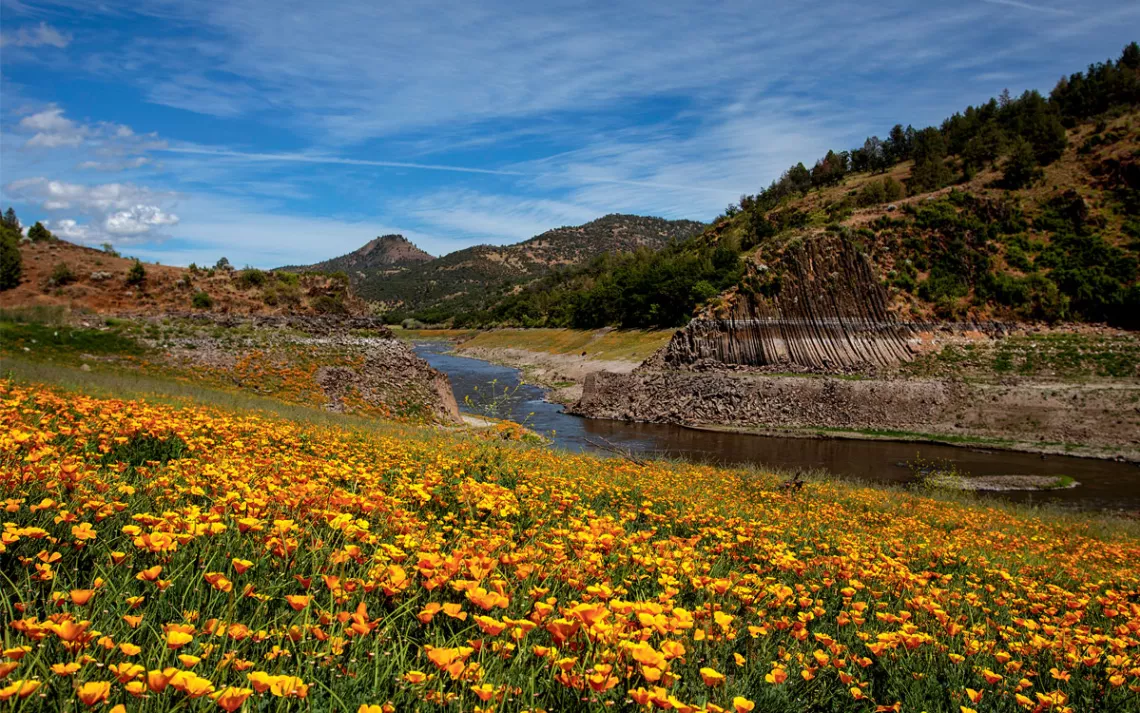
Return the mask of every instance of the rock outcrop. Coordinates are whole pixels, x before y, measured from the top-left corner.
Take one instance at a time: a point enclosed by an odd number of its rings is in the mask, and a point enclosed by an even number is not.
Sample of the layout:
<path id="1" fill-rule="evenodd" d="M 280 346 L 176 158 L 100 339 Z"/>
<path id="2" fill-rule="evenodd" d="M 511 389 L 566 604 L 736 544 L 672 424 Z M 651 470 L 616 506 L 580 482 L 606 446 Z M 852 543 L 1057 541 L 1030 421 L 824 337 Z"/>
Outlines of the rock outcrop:
<path id="1" fill-rule="evenodd" d="M 840 372 L 893 366 L 914 358 L 923 333 L 938 330 L 996 333 L 1004 330 L 1001 324 L 922 324 L 902 321 L 889 309 L 887 289 L 876 276 L 872 263 L 848 238 L 820 237 L 786 248 L 775 264 L 756 263 L 740 290 L 710 308 L 675 335 L 668 345 L 646 362 L 645 369 L 687 369 L 721 365 L 755 367 L 775 367 L 792 371 Z"/>
<path id="2" fill-rule="evenodd" d="M 394 339 L 371 338 L 348 341 L 339 340 L 338 350 L 363 352 L 363 358 L 352 365 L 323 366 L 313 376 L 328 400 L 326 408 L 333 411 L 345 411 L 347 402 L 353 398 L 359 398 L 372 407 L 385 407 L 395 412 L 400 408 L 414 408 L 418 405 L 431 412 L 434 419 L 442 422 L 459 423 L 461 419 L 457 403 L 447 376 L 431 367 L 404 342 Z M 321 340 L 324 345 L 329 340 Z"/>

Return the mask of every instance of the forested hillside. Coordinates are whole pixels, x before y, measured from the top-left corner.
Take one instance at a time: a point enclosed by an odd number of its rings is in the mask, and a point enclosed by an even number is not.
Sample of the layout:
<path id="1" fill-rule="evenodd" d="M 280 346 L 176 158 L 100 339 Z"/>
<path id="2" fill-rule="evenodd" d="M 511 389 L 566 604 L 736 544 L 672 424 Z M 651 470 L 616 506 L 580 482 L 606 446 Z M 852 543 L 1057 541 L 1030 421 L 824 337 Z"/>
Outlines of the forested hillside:
<path id="1" fill-rule="evenodd" d="M 686 323 L 701 304 L 711 311 L 727 310 L 735 299 L 778 293 L 784 267 L 782 257 L 808 240 L 832 234 L 851 242 L 872 261 L 877 277 L 889 286 L 892 309 L 906 318 L 1093 321 L 1135 327 L 1140 316 L 1140 286 L 1136 285 L 1140 250 L 1140 46 L 1132 42 L 1116 60 L 1095 64 L 1060 80 L 1047 98 L 1032 90 L 1015 97 L 1008 93 L 953 115 L 936 127 L 893 126 L 884 140 L 872 135 L 856 150 L 830 151 L 810 168 L 799 162 L 757 194 L 742 196 L 700 236 L 662 250 L 600 256 L 587 265 L 555 272 L 479 311 L 459 315 L 455 322 L 465 325 L 672 327 Z"/>
<path id="2" fill-rule="evenodd" d="M 518 244 L 503 246 L 482 245 L 460 250 L 431 261 L 413 265 L 397 274 L 374 270 L 348 273 L 358 295 L 383 305 L 393 322 L 413 314 L 426 322 L 441 322 L 454 316 L 482 309 L 518 287 L 557 269 L 581 265 L 598 253 L 619 253 L 645 249 L 659 249 L 671 243 L 689 239 L 706 228 L 703 224 L 685 220 L 673 221 L 643 216 L 611 214 L 580 226 L 556 228 Z"/>

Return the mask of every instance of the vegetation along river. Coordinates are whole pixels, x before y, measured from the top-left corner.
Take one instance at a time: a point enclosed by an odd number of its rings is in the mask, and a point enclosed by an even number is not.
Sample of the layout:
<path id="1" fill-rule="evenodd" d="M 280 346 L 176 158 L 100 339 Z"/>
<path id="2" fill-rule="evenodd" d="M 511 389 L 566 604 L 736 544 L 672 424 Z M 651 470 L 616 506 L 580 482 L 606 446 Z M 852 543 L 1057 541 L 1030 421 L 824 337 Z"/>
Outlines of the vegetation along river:
<path id="1" fill-rule="evenodd" d="M 700 430 L 667 424 L 638 423 L 584 418 L 564 413 L 560 405 L 545 401 L 543 388 L 520 382 L 519 370 L 455 354 L 449 341 L 417 342 L 414 350 L 434 367 L 448 375 L 461 410 L 477 414 L 494 387 L 501 402 L 497 415 L 521 423 L 551 439 L 554 446 L 573 451 L 612 452 L 615 448 L 636 455 L 654 455 L 720 464 L 752 464 L 788 470 L 819 470 L 864 481 L 899 484 L 914 481 L 913 461 L 952 462 L 959 472 L 972 476 L 1017 475 L 1065 476 L 1080 483 L 1076 487 L 1045 491 L 1007 491 L 990 495 L 1026 502 L 1050 502 L 1082 508 L 1140 511 L 1140 467 L 1134 464 L 1090 459 L 911 442 L 763 436 Z"/>

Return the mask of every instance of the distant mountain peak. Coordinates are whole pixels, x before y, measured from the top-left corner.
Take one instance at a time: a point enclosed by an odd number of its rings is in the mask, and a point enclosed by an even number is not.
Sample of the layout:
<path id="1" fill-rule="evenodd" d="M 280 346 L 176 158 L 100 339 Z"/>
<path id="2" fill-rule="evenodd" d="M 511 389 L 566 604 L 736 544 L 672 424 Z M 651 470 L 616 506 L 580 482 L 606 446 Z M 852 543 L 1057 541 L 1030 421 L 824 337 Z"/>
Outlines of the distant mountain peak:
<path id="1" fill-rule="evenodd" d="M 351 276 L 372 273 L 388 274 L 405 270 L 419 264 L 436 259 L 400 234 L 389 234 L 376 237 L 353 252 L 327 260 L 309 265 L 295 266 L 287 266 L 279 269 L 292 271 L 345 272 Z"/>
<path id="2" fill-rule="evenodd" d="M 418 247 L 401 234 L 387 234 L 373 239 L 350 255 L 368 256 L 377 253 L 377 262 L 381 264 L 412 263 L 426 262 L 432 260 L 433 256 Z"/>

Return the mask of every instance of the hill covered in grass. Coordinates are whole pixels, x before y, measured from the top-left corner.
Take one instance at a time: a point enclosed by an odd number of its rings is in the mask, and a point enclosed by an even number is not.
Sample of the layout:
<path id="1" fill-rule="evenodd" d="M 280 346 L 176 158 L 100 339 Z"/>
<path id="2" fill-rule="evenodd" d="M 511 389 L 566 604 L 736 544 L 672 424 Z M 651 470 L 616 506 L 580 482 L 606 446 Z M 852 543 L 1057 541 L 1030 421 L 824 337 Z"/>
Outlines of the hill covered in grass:
<path id="1" fill-rule="evenodd" d="M 1137 282 L 1140 253 L 1140 46 L 1132 43 L 1116 58 L 1063 78 L 1047 97 L 1035 91 L 1001 96 L 953 115 L 934 128 L 893 127 L 885 139 L 869 137 L 860 148 L 829 152 L 810 167 L 797 163 L 759 193 L 743 196 L 698 237 L 662 250 L 603 255 L 583 266 L 557 271 L 483 309 L 459 316 L 457 324 L 478 325 L 669 327 L 686 324 L 699 311 L 711 318 L 747 318 L 778 297 L 785 283 L 810 284 L 813 294 L 830 295 L 824 276 L 813 274 L 811 252 L 826 256 L 851 250 L 853 265 L 866 265 L 871 279 L 885 290 L 882 300 L 889 313 L 903 320 L 1089 321 L 1131 327 L 1140 326 L 1140 287 Z M 839 270 L 841 281 L 854 279 L 852 269 Z"/>

